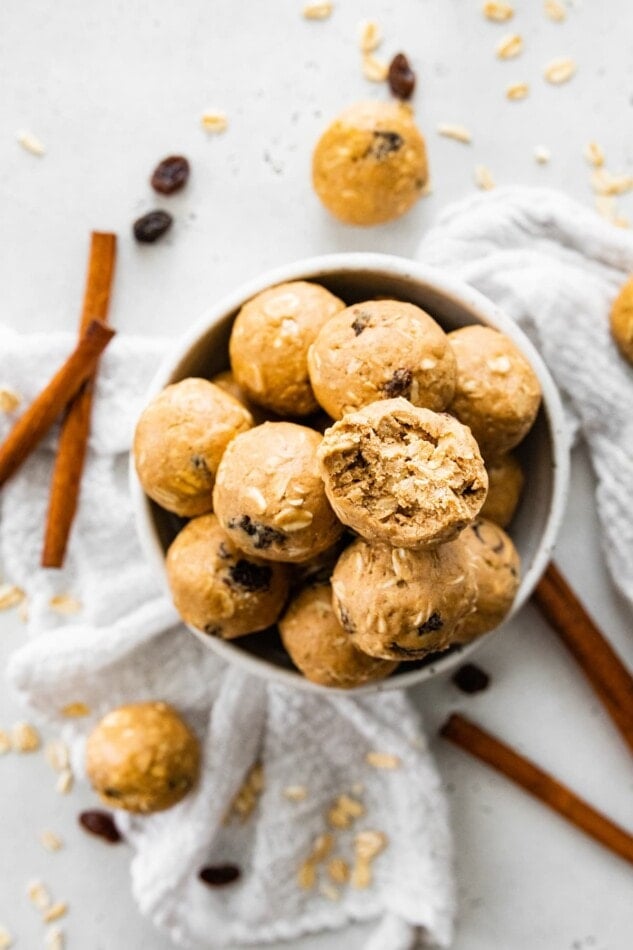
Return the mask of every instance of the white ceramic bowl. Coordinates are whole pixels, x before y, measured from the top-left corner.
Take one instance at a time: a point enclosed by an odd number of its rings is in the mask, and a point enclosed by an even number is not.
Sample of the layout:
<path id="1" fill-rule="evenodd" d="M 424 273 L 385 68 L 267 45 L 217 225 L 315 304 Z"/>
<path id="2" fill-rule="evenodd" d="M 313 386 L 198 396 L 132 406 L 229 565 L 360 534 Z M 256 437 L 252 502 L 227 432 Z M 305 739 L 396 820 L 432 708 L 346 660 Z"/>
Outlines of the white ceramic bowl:
<path id="1" fill-rule="evenodd" d="M 507 334 L 523 352 L 539 378 L 543 393 L 542 407 L 532 431 L 517 451 L 526 472 L 525 492 L 509 531 L 522 559 L 522 580 L 510 615 L 517 612 L 528 599 L 548 563 L 565 508 L 569 471 L 569 452 L 560 398 L 548 370 L 527 337 L 493 303 L 471 288 L 444 273 L 403 258 L 378 254 L 353 253 L 331 255 L 302 260 L 263 274 L 217 302 L 178 340 L 155 376 L 147 394 L 147 402 L 165 386 L 189 376 L 211 377 L 228 367 L 228 342 L 233 319 L 243 303 L 265 288 L 278 283 L 299 279 L 319 282 L 350 304 L 381 295 L 412 302 L 427 311 L 448 331 L 474 323 L 486 324 Z M 255 634 L 227 642 L 190 628 L 199 640 L 225 660 L 241 667 L 244 671 L 305 690 L 332 693 L 331 689 L 310 682 L 294 669 L 273 634 Z M 147 499 L 131 464 L 131 484 L 138 530 L 143 548 L 166 585 L 164 553 L 183 522 Z M 430 660 L 404 665 L 391 678 L 352 690 L 356 694 L 411 686 L 461 663 L 487 636 L 463 648 L 435 655 Z"/>

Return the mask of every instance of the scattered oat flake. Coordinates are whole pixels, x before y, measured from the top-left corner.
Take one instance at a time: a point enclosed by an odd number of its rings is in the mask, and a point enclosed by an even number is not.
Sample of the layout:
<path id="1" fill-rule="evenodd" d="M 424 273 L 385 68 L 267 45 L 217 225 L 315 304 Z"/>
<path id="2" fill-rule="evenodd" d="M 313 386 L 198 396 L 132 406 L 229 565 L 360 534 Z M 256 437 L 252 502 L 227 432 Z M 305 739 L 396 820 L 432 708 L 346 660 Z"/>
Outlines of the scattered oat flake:
<path id="1" fill-rule="evenodd" d="M 65 742 L 61 739 L 54 739 L 47 742 L 44 751 L 45 758 L 50 767 L 56 772 L 60 772 L 69 767 L 69 751 Z"/>
<path id="2" fill-rule="evenodd" d="M 495 182 L 491 173 L 487 166 L 481 165 L 476 165 L 474 173 L 474 179 L 477 187 L 483 190 L 492 190 L 495 186 Z"/>
<path id="3" fill-rule="evenodd" d="M 604 164 L 605 158 L 604 151 L 598 143 L 594 141 L 589 141 L 585 147 L 584 151 L 584 155 L 588 163 L 595 168 L 601 168 Z"/>
<path id="4" fill-rule="evenodd" d="M 505 22 L 511 19 L 514 14 L 514 9 L 511 4 L 502 0 L 488 0 L 488 2 L 484 2 L 482 9 L 483 14 L 486 18 L 495 22 Z"/>
<path id="5" fill-rule="evenodd" d="M 213 133 L 221 133 L 227 130 L 228 124 L 227 116 L 224 112 L 217 110 L 208 110 L 203 113 L 201 120 L 202 127 L 206 132 Z"/>
<path id="6" fill-rule="evenodd" d="M 19 620 L 23 623 L 27 623 L 29 615 L 28 606 L 26 599 L 25 599 L 19 604 L 17 615 Z"/>
<path id="7" fill-rule="evenodd" d="M 330 883 L 324 882 L 319 887 L 319 893 L 324 897 L 329 900 L 334 901 L 338 901 L 340 898 L 340 892 L 334 887 Z"/>
<path id="8" fill-rule="evenodd" d="M 387 835 L 382 832 L 371 829 L 360 831 L 354 838 L 354 847 L 356 855 L 360 858 L 366 860 L 371 860 L 384 850 L 388 843 Z"/>
<path id="9" fill-rule="evenodd" d="M 523 38 L 518 34 L 509 34 L 502 38 L 497 45 L 496 50 L 497 57 L 504 60 L 517 57 L 523 50 Z"/>
<path id="10" fill-rule="evenodd" d="M 49 923 L 60 919 L 66 915 L 68 911 L 68 904 L 62 901 L 58 901 L 53 904 L 44 912 L 43 917 L 44 922 Z"/>
<path id="11" fill-rule="evenodd" d="M 297 874 L 297 882 L 302 889 L 308 890 L 313 888 L 316 882 L 316 869 L 314 864 L 312 861 L 308 860 L 301 865 Z"/>
<path id="12" fill-rule="evenodd" d="M 364 77 L 373 82 L 382 82 L 386 81 L 388 74 L 388 64 L 374 56 L 372 53 L 363 54 L 362 65 Z"/>
<path id="13" fill-rule="evenodd" d="M 544 14 L 551 20 L 557 22 L 561 22 L 566 19 L 567 13 L 565 6 L 558 0 L 545 0 L 544 5 Z"/>
<path id="14" fill-rule="evenodd" d="M 613 174 L 602 168 L 598 168 L 592 173 L 591 180 L 592 186 L 595 192 L 600 195 L 618 195 L 626 193 L 633 190 L 633 175 L 627 174 Z"/>
<path id="15" fill-rule="evenodd" d="M 374 20 L 361 21 L 360 28 L 360 34 L 359 43 L 361 51 L 368 53 L 375 51 L 380 44 L 382 39 L 382 33 L 378 22 Z"/>
<path id="16" fill-rule="evenodd" d="M 50 928 L 47 932 L 45 942 L 46 950 L 64 950 L 65 942 L 63 931 L 58 928 Z"/>
<path id="17" fill-rule="evenodd" d="M 33 752 L 38 750 L 41 744 L 39 733 L 30 723 L 24 722 L 18 722 L 11 728 L 11 744 L 13 749 L 18 752 L 25 753 Z"/>
<path id="18" fill-rule="evenodd" d="M 398 769 L 401 765 L 401 759 L 396 755 L 375 751 L 370 751 L 365 758 L 366 763 L 375 768 L 380 769 Z"/>
<path id="19" fill-rule="evenodd" d="M 49 601 L 49 606 L 51 610 L 62 615 L 71 615 L 80 612 L 82 608 L 81 602 L 68 594 L 59 594 L 53 596 Z"/>
<path id="20" fill-rule="evenodd" d="M 10 413 L 16 410 L 20 405 L 22 401 L 22 397 L 14 390 L 10 387 L 4 386 L 0 388 L 0 411 Z"/>
<path id="21" fill-rule="evenodd" d="M 35 880 L 28 883 L 26 891 L 27 896 L 37 909 L 43 911 L 49 908 L 51 904 L 51 898 L 47 889 L 41 881 Z"/>
<path id="22" fill-rule="evenodd" d="M 0 610 L 5 610 L 10 609 L 19 604 L 24 600 L 25 594 L 23 590 L 15 585 L 5 583 L 5 584 L 0 585 Z"/>
<path id="23" fill-rule="evenodd" d="M 45 154 L 45 149 L 42 143 L 34 134 L 24 130 L 20 130 L 16 136 L 18 144 L 25 150 L 36 156 L 40 157 Z"/>
<path id="24" fill-rule="evenodd" d="M 74 782 L 74 777 L 70 768 L 66 768 L 60 772 L 55 786 L 56 790 L 59 794 L 68 794 L 72 789 Z"/>
<path id="25" fill-rule="evenodd" d="M 4 926 L 0 925 L 0 950 L 9 950 L 13 945 L 13 940 L 12 936 L 8 930 Z"/>
<path id="26" fill-rule="evenodd" d="M 537 145 L 539 146 L 535 146 L 533 152 L 535 161 L 539 164 L 548 164 L 551 158 L 551 153 L 548 147 L 541 145 Z"/>
<path id="27" fill-rule="evenodd" d="M 11 741 L 8 733 L 4 730 L 0 729 L 0 755 L 7 754 L 11 749 Z"/>
<path id="28" fill-rule="evenodd" d="M 463 143 L 468 144 L 472 142 L 472 134 L 464 127 L 457 124 L 442 123 L 437 126 L 437 130 L 440 135 Z"/>
<path id="29" fill-rule="evenodd" d="M 305 800 L 308 794 L 308 791 L 306 787 L 302 785 L 292 785 L 290 786 L 286 786 L 283 790 L 284 797 L 290 801 L 297 802 Z"/>
<path id="30" fill-rule="evenodd" d="M 507 87 L 506 92 L 506 96 L 509 100 L 514 101 L 521 100 L 527 97 L 529 90 L 528 84 L 524 82 L 514 83 Z"/>
<path id="31" fill-rule="evenodd" d="M 46 830 L 40 834 L 40 842 L 45 849 L 50 852 L 56 852 L 62 849 L 63 845 L 63 840 L 53 832 Z"/>
<path id="32" fill-rule="evenodd" d="M 340 884 L 346 883 L 349 879 L 350 873 L 350 869 L 347 861 L 340 857 L 334 857 L 327 863 L 327 871 L 329 876 L 333 882 Z"/>
<path id="33" fill-rule="evenodd" d="M 303 9 L 303 15 L 306 19 L 315 20 L 322 20 L 326 19 L 332 14 L 334 5 L 332 2 L 316 2 L 306 4 Z"/>
<path id="34" fill-rule="evenodd" d="M 62 715 L 68 718 L 81 718 L 91 714 L 91 708 L 86 704 L 80 701 L 76 701 L 65 705 L 61 710 Z"/>
<path id="35" fill-rule="evenodd" d="M 576 63 L 571 57 L 563 57 L 551 61 L 545 68 L 544 72 L 544 76 L 547 81 L 552 84 L 562 84 L 570 80 L 576 72 Z"/>

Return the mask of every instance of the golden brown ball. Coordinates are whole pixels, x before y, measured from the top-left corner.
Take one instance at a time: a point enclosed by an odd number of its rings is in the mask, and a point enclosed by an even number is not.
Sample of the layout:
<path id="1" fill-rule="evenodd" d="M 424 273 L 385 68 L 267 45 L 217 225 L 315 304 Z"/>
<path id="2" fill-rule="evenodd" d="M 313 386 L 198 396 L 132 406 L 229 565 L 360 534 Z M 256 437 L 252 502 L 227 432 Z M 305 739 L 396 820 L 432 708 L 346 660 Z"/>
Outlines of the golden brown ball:
<path id="1" fill-rule="evenodd" d="M 487 497 L 481 510 L 480 515 L 504 528 L 512 521 L 520 499 L 525 479 L 522 467 L 514 455 L 507 454 L 486 461 L 489 484 Z"/>
<path id="2" fill-rule="evenodd" d="M 633 277 L 624 284 L 612 306 L 610 319 L 612 335 L 621 353 L 627 361 L 633 364 Z"/>

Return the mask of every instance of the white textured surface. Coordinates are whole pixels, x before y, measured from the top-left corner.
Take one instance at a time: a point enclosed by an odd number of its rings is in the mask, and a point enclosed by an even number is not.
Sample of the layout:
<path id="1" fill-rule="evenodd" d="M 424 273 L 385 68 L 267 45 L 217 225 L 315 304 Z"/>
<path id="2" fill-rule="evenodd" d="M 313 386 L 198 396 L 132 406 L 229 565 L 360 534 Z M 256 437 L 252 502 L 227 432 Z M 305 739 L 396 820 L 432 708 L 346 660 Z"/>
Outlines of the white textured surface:
<path id="1" fill-rule="evenodd" d="M 367 249 L 411 253 L 435 208 L 469 190 L 474 162 L 488 163 L 499 181 L 561 185 L 581 198 L 590 196 L 581 150 L 589 136 L 601 140 L 614 171 L 631 165 L 623 130 L 630 122 L 631 69 L 623 37 L 632 17 L 625 0 L 574 8 L 566 24 L 549 24 L 535 4 L 517 3 L 524 11 L 510 26 L 524 34 L 528 48 L 522 59 L 500 65 L 492 57 L 493 45 L 507 29 L 482 22 L 475 2 L 340 3 L 331 22 L 306 24 L 298 14 L 301 3 L 245 4 L 238 18 L 234 2 L 193 2 L 183 5 L 135 2 L 111 9 L 84 2 L 19 4 L 13 0 L 0 11 L 1 156 L 0 186 L 3 206 L 2 319 L 24 329 L 74 328 L 82 283 L 87 231 L 92 227 L 113 228 L 123 235 L 113 320 L 127 330 L 173 332 L 195 317 L 213 295 L 269 265 L 306 254 L 339 249 Z M 628 924 L 629 870 L 458 751 L 437 749 L 453 803 L 458 846 L 461 916 L 456 950 L 582 948 L 625 950 Z M 417 694 L 430 726 L 456 705 L 518 745 L 622 823 L 631 823 L 631 776 L 621 743 L 571 663 L 535 613 L 527 609 L 506 635 L 483 648 L 479 660 L 495 677 L 494 689 L 476 699 L 464 699 L 447 683 L 435 682 Z M 307 187 L 308 155 L 318 129 L 345 101 L 380 92 L 357 77 L 356 22 L 371 13 L 383 22 L 387 54 L 404 47 L 420 69 L 419 117 L 429 134 L 435 193 L 405 220 L 370 232 L 353 232 L 325 219 Z M 52 776 L 40 758 L 0 761 L 3 778 L 0 817 L 0 917 L 29 949 L 40 945 L 42 930 L 22 894 L 27 879 L 40 874 L 73 907 L 68 922 L 69 947 L 103 950 L 167 947 L 138 919 L 127 894 L 124 849 L 109 851 L 76 832 L 73 821 L 83 795 L 62 800 L 49 791 Z M 597 546 L 590 477 L 584 457 L 577 454 L 570 511 L 560 545 L 560 562 L 629 662 L 633 662 L 628 614 L 605 577 Z M 195 163 L 191 187 L 172 204 L 181 219 L 164 245 L 138 250 L 126 237 L 129 220 L 151 204 L 146 178 L 158 156 L 181 149 Z M 568 52 L 577 58 L 581 71 L 568 87 L 550 90 L 540 79 L 540 66 L 551 57 Z M 225 137 L 207 140 L 197 127 L 197 115 L 208 105 L 227 109 L 232 125 Z M 458 121 L 471 127 L 476 141 L 472 149 L 434 136 L 437 121 Z M 49 151 L 43 160 L 21 152 L 12 134 L 24 126 L 39 135 Z M 531 98 L 517 105 L 503 102 L 504 85 L 527 75 L 534 86 Z M 35 838 L 47 826 L 67 837 L 67 851 L 47 856 Z M 20 625 L 4 617 L 0 649 L 7 652 L 21 639 Z M 552 165 L 542 168 L 532 163 L 531 146 L 542 143 L 552 148 Z M 20 712 L 4 694 L 0 699 L 0 724 L 18 717 Z M 337 938 L 309 941 L 312 947 L 336 946 Z"/>

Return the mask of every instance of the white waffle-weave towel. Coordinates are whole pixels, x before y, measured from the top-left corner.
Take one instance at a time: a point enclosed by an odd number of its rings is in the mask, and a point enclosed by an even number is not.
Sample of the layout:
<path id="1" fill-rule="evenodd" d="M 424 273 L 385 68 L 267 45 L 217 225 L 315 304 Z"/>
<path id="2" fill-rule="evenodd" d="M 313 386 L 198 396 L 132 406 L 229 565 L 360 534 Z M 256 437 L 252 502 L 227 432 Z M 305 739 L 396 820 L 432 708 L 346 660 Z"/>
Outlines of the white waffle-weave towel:
<path id="1" fill-rule="evenodd" d="M 12 659 L 9 675 L 32 711 L 62 727 L 61 709 L 70 702 L 85 701 L 93 715 L 70 728 L 76 769 L 81 771 L 83 737 L 95 718 L 117 703 L 159 697 L 177 706 L 198 731 L 205 748 L 204 774 L 197 790 L 174 810 L 152 817 L 121 820 L 133 847 L 132 887 L 142 910 L 184 947 L 213 948 L 243 943 L 258 946 L 358 920 L 377 920 L 372 950 L 405 950 L 422 941 L 450 945 L 454 904 L 446 810 L 438 778 L 414 713 L 403 695 L 321 698 L 267 685 L 224 666 L 184 631 L 144 562 L 134 536 L 126 476 L 126 453 L 147 382 L 167 344 L 117 337 L 102 361 L 81 503 L 64 571 L 40 571 L 38 565 L 54 437 L 35 454 L 0 495 L 0 542 L 3 561 L 13 581 L 29 591 L 29 642 Z M 627 503 L 633 478 L 632 406 L 633 371 L 622 362 L 610 339 L 606 317 L 610 301 L 633 264 L 633 239 L 556 192 L 507 189 L 459 203 L 446 211 L 420 248 L 424 262 L 451 269 L 496 301 L 526 329 L 547 360 L 592 451 L 599 482 L 598 499 L 609 565 L 620 588 L 633 598 L 633 512 Z M 375 863 L 375 882 L 367 892 L 344 887 L 339 901 L 297 888 L 295 871 L 323 826 L 323 811 L 333 797 L 361 782 L 367 815 L 355 827 L 385 831 L 391 844 Z M 0 331 L 0 383 L 14 387 L 28 401 L 74 343 L 68 335 L 26 336 Z M 255 814 L 245 826 L 223 826 L 221 817 L 256 758 L 263 760 L 267 784 Z M 246 871 L 239 883 L 216 893 L 202 886 L 195 875 L 201 864 L 237 862 Z M 69 592 L 84 604 L 81 613 L 64 623 L 47 608 L 52 594 Z M 363 761 L 369 749 L 399 755 L 403 767 L 392 771 L 372 770 Z M 286 785 L 305 785 L 310 792 L 304 801 L 291 803 L 281 794 Z M 350 857 L 352 832 L 344 832 L 337 843 L 339 853 Z M 11 420 L 0 420 L 1 437 Z"/>

